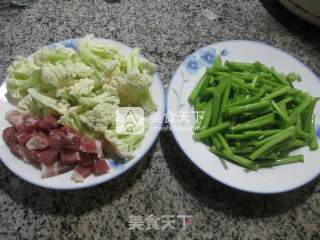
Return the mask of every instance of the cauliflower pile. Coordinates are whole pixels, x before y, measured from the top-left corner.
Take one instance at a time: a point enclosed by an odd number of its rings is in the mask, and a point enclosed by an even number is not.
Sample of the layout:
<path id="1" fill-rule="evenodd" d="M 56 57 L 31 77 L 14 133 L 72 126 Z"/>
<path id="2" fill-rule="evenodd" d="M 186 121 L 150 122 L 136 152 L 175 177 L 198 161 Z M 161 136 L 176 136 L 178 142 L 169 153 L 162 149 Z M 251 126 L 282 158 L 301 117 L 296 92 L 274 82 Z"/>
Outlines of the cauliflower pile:
<path id="1" fill-rule="evenodd" d="M 7 88 L 11 97 L 19 100 L 19 110 L 25 112 L 31 112 L 37 115 L 41 116 L 53 111 L 61 116 L 59 122 L 75 129 L 81 134 L 97 138 L 106 138 L 111 144 L 118 155 L 124 158 L 131 158 L 133 152 L 139 145 L 144 136 L 145 132 L 141 135 L 118 135 L 115 130 L 115 120 L 116 112 L 119 106 L 129 106 L 142 107 L 148 113 L 155 111 L 156 107 L 150 95 L 149 89 L 155 72 L 155 65 L 140 57 L 139 49 L 134 49 L 129 56 L 124 55 L 118 46 L 110 43 L 102 43 L 95 41 L 93 36 L 89 35 L 78 41 L 76 51 L 71 48 L 60 47 L 52 48 L 44 47 L 33 54 L 32 60 L 19 55 L 8 69 Z M 145 131 L 148 127 L 145 123 Z"/>

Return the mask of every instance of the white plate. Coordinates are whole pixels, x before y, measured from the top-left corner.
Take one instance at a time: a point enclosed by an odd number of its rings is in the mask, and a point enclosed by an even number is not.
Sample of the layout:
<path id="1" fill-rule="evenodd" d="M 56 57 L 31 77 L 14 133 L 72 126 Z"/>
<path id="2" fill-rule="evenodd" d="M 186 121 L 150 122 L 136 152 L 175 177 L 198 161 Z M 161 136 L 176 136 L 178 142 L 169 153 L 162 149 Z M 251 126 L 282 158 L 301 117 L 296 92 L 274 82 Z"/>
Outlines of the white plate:
<path id="1" fill-rule="evenodd" d="M 305 20 L 320 27 L 320 1 L 318 0 L 279 0 L 285 7 L 293 13 Z"/>
<path id="2" fill-rule="evenodd" d="M 149 116 L 149 119 L 156 118 L 159 120 L 150 122 L 150 127 L 141 145 L 142 146 L 135 151 L 135 157 L 129 161 L 123 164 L 118 164 L 111 160 L 107 160 L 110 166 L 110 170 L 107 174 L 100 176 L 91 176 L 86 179 L 84 183 L 76 183 L 70 180 L 73 171 L 50 178 L 42 179 L 40 170 L 24 162 L 13 155 L 3 140 L 2 135 L 0 138 L 0 156 L 3 163 L 14 173 L 21 178 L 33 184 L 43 187 L 52 189 L 67 190 L 85 188 L 94 186 L 108 181 L 124 173 L 136 164 L 145 155 L 157 138 L 160 131 L 165 110 L 165 94 L 162 82 L 158 74 L 156 74 L 151 85 L 151 94 L 153 99 L 157 106 L 157 112 L 156 112 Z M 0 89 L 0 130 L 2 134 L 4 129 L 10 125 L 4 118 L 7 111 L 14 109 L 13 105 L 9 104 L 5 96 L 6 92 L 6 83 L 4 82 Z M 76 48 L 76 40 L 72 39 L 49 45 L 49 47 L 54 47 L 58 45 L 62 45 L 67 47 Z M 125 54 L 129 54 L 133 49 L 121 43 L 112 40 L 98 39 L 98 41 L 109 42 L 119 45 Z"/>
<path id="3" fill-rule="evenodd" d="M 231 187 L 241 190 L 257 193 L 277 193 L 292 190 L 305 184 L 317 177 L 320 173 L 320 150 L 314 151 L 309 151 L 308 146 L 296 151 L 305 155 L 305 163 L 300 163 L 280 166 L 268 169 L 261 169 L 256 172 L 252 171 L 248 171 L 230 162 L 226 161 L 227 168 L 223 165 L 221 160 L 215 155 L 209 151 L 207 146 L 199 142 L 195 142 L 192 138 L 193 131 L 192 130 L 195 120 L 193 110 L 187 100 L 188 97 L 205 71 L 206 67 L 211 66 L 215 57 L 221 53 L 223 60 L 228 60 L 248 62 L 253 62 L 258 60 L 269 66 L 273 66 L 279 71 L 284 73 L 295 72 L 299 73 L 304 81 L 295 84 L 296 87 L 307 91 L 314 96 L 319 96 L 320 84 L 319 78 L 307 67 L 295 58 L 280 50 L 265 44 L 251 41 L 236 40 L 216 43 L 205 47 L 188 56 L 184 62 L 180 65 L 174 74 L 169 84 L 167 96 L 167 110 L 168 118 L 173 135 L 183 151 L 196 166 L 213 178 Z M 316 122 L 319 123 L 320 109 L 318 105 L 315 110 L 316 116 Z M 192 116 L 190 121 L 184 120 L 183 115 Z"/>

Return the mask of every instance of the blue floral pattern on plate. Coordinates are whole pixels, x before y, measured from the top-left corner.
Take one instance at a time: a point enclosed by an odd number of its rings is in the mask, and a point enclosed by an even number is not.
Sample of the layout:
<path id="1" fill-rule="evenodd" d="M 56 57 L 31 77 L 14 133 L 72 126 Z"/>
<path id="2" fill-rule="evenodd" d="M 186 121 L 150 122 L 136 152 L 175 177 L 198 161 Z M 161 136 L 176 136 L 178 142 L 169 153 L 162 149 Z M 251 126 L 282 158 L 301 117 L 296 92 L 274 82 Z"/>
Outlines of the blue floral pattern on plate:
<path id="1" fill-rule="evenodd" d="M 108 160 L 108 162 L 111 168 L 120 170 L 125 168 L 125 166 L 123 162 L 119 162 L 112 160 Z"/>
<path id="2" fill-rule="evenodd" d="M 197 73 L 200 68 L 200 65 L 198 60 L 196 56 L 194 55 L 192 55 L 188 57 L 186 61 L 186 69 L 188 73 L 193 74 Z"/>
<path id="3" fill-rule="evenodd" d="M 221 51 L 221 56 L 227 56 L 229 53 L 227 49 L 225 49 Z"/>
<path id="4" fill-rule="evenodd" d="M 199 60 L 201 65 L 205 67 L 211 67 L 215 59 L 216 55 L 216 50 L 213 48 L 207 48 L 206 50 L 200 51 L 200 56 Z"/>
<path id="5" fill-rule="evenodd" d="M 185 68 L 187 72 L 188 73 L 193 75 L 194 74 L 198 73 L 199 70 L 205 67 L 206 68 L 211 67 L 217 55 L 217 51 L 215 48 L 208 46 L 210 47 L 204 48 L 189 56 L 185 61 Z M 223 49 L 220 53 L 221 56 L 226 56 L 230 53 L 227 49 Z"/>
<path id="6" fill-rule="evenodd" d="M 77 48 L 77 42 L 73 39 L 69 39 L 71 40 L 67 40 L 64 42 L 64 46 L 67 48 L 71 48 L 75 50 L 76 52 Z"/>
<path id="7" fill-rule="evenodd" d="M 187 57 L 183 64 L 184 64 L 185 68 L 186 71 L 182 70 L 181 75 L 181 76 L 183 80 L 179 89 L 178 90 L 174 88 L 173 87 L 173 91 L 178 101 L 178 108 L 182 108 L 185 104 L 181 102 L 181 95 L 183 88 L 184 84 L 188 82 L 189 81 L 188 76 L 189 75 L 193 75 L 198 73 L 198 71 L 204 68 L 208 68 L 212 66 L 216 57 L 217 50 L 211 46 L 207 46 L 206 48 L 201 49 L 198 51 Z M 228 49 L 223 49 L 219 54 L 223 57 L 227 56 L 229 53 Z"/>
<path id="8" fill-rule="evenodd" d="M 70 40 L 66 40 L 58 43 L 49 44 L 48 47 L 48 48 L 53 49 L 57 48 L 59 46 L 63 46 L 67 48 L 71 48 L 76 51 L 77 51 L 77 41 L 74 39 L 68 39 Z"/>

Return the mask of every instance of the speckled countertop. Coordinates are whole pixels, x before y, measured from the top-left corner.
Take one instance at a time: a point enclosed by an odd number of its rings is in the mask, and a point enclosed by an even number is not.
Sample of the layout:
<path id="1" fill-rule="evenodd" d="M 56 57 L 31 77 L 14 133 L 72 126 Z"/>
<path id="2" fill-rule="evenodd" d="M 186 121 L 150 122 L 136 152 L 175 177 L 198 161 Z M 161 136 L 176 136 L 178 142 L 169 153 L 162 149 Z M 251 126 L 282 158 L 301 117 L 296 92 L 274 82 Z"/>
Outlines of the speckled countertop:
<path id="1" fill-rule="evenodd" d="M 116 180 L 92 189 L 70 192 L 60 192 L 42 189 L 31 185 L 17 178 L 1 162 L 0 167 L 0 239 L 175 239 L 320 239 L 320 181 L 316 180 L 307 186 L 293 192 L 274 196 L 262 196 L 243 193 L 224 186 L 212 180 L 200 172 L 185 156 L 176 145 L 169 132 L 163 132 L 152 150 L 136 167 Z M 166 0 L 81 1 L 49 1 L 41 0 L 26 8 L 0 9 L 0 79 L 4 79 L 5 71 L 15 54 L 29 54 L 42 45 L 64 39 L 83 36 L 87 33 L 93 33 L 100 37 L 116 39 L 126 44 L 142 48 L 146 56 L 159 65 L 162 79 L 167 84 L 173 71 L 186 56 L 200 47 L 212 42 L 229 39 L 247 39 L 263 41 L 284 49 L 306 63 L 319 74 L 320 70 L 320 30 L 298 19 L 288 12 L 275 0 L 197 0 Z M 130 217 L 140 215 L 145 218 L 151 214 L 160 218 L 164 215 L 173 215 L 186 214 L 193 216 L 185 231 L 176 225 L 176 230 L 128 230 Z"/>

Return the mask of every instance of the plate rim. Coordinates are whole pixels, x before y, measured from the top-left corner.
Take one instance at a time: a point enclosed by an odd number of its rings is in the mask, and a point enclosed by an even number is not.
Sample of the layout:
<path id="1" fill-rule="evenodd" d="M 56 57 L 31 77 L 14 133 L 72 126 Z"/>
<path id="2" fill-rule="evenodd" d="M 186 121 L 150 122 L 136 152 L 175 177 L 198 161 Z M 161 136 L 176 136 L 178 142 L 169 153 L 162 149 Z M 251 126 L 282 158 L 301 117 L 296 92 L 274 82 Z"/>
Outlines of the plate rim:
<path id="1" fill-rule="evenodd" d="M 168 109 L 169 101 L 168 102 L 171 84 L 176 77 L 177 72 L 189 57 L 199 51 L 206 49 L 210 47 L 214 47 L 218 44 L 229 43 L 235 42 L 236 44 L 241 42 L 260 45 L 271 48 L 284 54 L 291 58 L 292 60 L 296 61 L 301 64 L 313 74 L 320 83 L 320 78 L 311 67 L 307 65 L 303 62 L 293 55 L 279 48 L 262 41 L 258 41 L 242 39 L 234 39 L 232 40 L 227 40 L 215 42 L 204 46 L 195 50 L 186 56 L 183 61 L 179 64 L 173 72 L 171 77 L 169 81 L 166 93 L 166 97 L 165 108 L 167 113 Z M 178 140 L 175 131 L 170 128 L 170 131 L 177 144 L 181 150 L 185 155 L 195 166 L 209 177 L 216 181 L 233 189 L 239 190 L 244 192 L 256 194 L 261 195 L 268 195 L 284 193 L 290 192 L 297 189 L 302 187 L 310 183 L 316 179 L 320 176 L 320 172 L 315 176 L 314 176 L 309 180 L 297 186 L 292 187 L 285 190 L 271 191 L 260 191 L 247 189 L 239 187 L 233 185 L 223 181 L 213 176 L 206 170 L 198 165 L 196 161 L 191 158 L 183 148 L 181 144 Z M 169 127 L 171 125 L 170 119 L 168 120 Z"/>
<path id="2" fill-rule="evenodd" d="M 64 187 L 64 184 L 60 187 L 54 186 L 49 185 L 40 181 L 36 181 L 28 179 L 7 165 L 2 159 L 5 157 L 0 150 L 0 160 L 4 166 L 21 179 L 31 184 L 42 188 L 60 191 L 67 191 L 85 189 L 94 187 L 101 184 L 109 182 L 122 175 L 128 171 L 136 165 L 143 159 L 153 146 L 157 139 L 158 139 L 165 116 L 166 104 L 166 94 L 163 82 L 162 81 L 159 72 L 156 72 L 153 78 L 153 81 L 157 81 L 160 87 L 159 92 L 160 90 L 162 101 L 162 109 L 159 108 L 160 118 L 161 122 L 159 124 L 151 137 L 150 141 L 145 144 L 145 150 L 141 152 L 141 157 L 135 160 L 136 161 L 130 160 L 127 162 L 130 164 L 122 169 L 120 169 L 113 175 L 109 178 L 105 179 L 98 179 L 94 182 L 90 184 L 84 185 L 81 183 L 74 186 Z M 84 38 L 69 38 L 64 40 L 49 43 L 46 45 L 41 46 L 36 50 L 27 56 L 27 58 L 33 55 L 35 51 L 36 51 L 42 47 L 46 47 L 58 44 L 61 44 L 68 41 L 76 41 Z M 133 48 L 119 41 L 105 38 L 96 37 L 93 39 L 97 39 L 100 41 L 109 41 L 132 50 Z M 7 72 L 1 84 L 0 89 L 5 88 L 6 84 Z M 20 160 L 16 157 L 9 151 L 8 151 L 15 159 Z"/>

